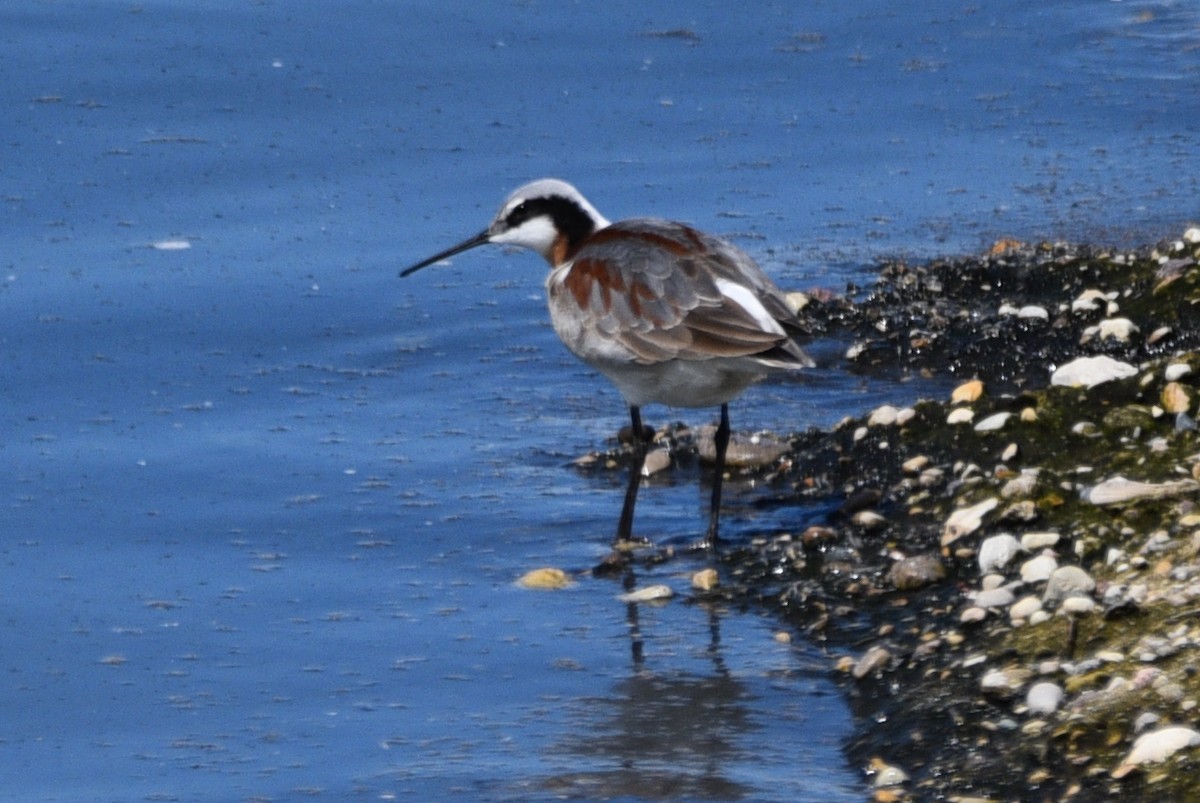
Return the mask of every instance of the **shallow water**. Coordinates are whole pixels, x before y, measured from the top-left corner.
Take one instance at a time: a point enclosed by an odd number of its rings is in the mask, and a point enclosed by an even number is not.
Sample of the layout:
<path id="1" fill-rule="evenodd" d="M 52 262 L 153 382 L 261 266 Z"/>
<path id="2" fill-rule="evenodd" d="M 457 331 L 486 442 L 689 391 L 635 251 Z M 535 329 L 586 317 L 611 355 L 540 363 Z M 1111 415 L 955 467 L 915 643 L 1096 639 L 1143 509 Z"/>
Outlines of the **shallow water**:
<path id="1" fill-rule="evenodd" d="M 733 237 L 788 287 L 843 288 L 882 255 L 972 251 L 999 235 L 1133 240 L 1172 234 L 1196 209 L 1197 16 L 1187 3 L 944 4 L 903 15 L 882 2 L 779 4 L 733 19 L 722 4 L 499 4 L 447 11 L 442 3 L 255 4 L 54 2 L 0 8 L 5 244 L 0 290 L 0 385 L 7 413 L 0 446 L 9 479 L 4 509 L 0 772 L 8 796 L 26 800 L 460 797 L 474 799 L 611 797 L 841 801 L 862 799 L 861 774 L 839 752 L 851 724 L 816 646 L 774 640 L 778 624 L 755 613 L 674 602 L 630 613 L 612 582 L 584 579 L 563 593 L 522 592 L 512 581 L 533 566 L 589 567 L 604 553 L 618 514 L 621 478 L 587 477 L 569 468 L 570 459 L 603 445 L 626 420 L 616 393 L 562 350 L 547 322 L 536 258 L 483 250 L 401 281 L 396 269 L 478 230 L 512 186 L 543 173 L 573 179 L 607 215 L 667 214 Z M 836 367 L 840 344 L 817 344 L 827 368 L 753 389 L 733 410 L 735 428 L 796 430 L 932 391 L 911 377 L 855 378 Z M 706 495 L 694 471 L 652 484 L 639 501 L 638 530 L 662 541 L 685 541 L 701 532 Z M 805 525 L 822 511 L 754 507 L 755 488 L 732 487 L 723 526 L 731 539 Z M 697 557 L 640 577 L 685 592 Z M 647 420 L 706 423 L 710 412 L 650 410 Z"/>

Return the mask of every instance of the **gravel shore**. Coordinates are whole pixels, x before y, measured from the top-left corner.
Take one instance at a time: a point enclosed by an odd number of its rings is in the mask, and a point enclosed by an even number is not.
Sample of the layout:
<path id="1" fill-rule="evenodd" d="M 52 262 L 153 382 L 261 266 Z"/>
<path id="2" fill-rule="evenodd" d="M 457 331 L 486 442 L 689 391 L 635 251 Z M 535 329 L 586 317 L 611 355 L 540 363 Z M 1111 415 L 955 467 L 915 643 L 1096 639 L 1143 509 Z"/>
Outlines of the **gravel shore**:
<path id="1" fill-rule="evenodd" d="M 824 643 L 859 722 L 847 755 L 870 776 L 876 800 L 1193 800 L 1200 785 L 1200 464 L 1197 400 L 1200 392 L 1200 229 L 1190 228 L 1179 239 L 1133 251 L 1064 244 L 998 243 L 986 256 L 916 265 L 882 264 L 875 286 L 793 298 L 816 333 L 848 342 L 844 362 L 855 371 L 902 370 L 963 378 L 951 395 L 898 409 L 887 405 L 833 427 L 782 438 L 775 449 L 746 444 L 747 456 L 730 474 L 749 476 L 766 489 L 763 504 L 825 503 L 831 514 L 794 532 L 770 533 L 719 555 L 720 584 L 696 594 L 771 606 L 808 637 Z M 671 430 L 661 436 L 674 455 L 705 454 L 704 435 Z"/>

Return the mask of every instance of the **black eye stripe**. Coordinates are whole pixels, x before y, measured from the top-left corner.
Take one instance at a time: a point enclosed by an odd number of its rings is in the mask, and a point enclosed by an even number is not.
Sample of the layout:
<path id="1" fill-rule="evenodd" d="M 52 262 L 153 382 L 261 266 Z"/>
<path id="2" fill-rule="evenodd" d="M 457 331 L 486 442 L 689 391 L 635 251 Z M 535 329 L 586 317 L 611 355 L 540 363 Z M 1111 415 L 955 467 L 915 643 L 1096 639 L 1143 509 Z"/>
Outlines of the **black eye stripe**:
<path id="1" fill-rule="evenodd" d="M 582 242 L 595 231 L 595 223 L 591 216 L 575 201 L 561 196 L 551 196 L 526 199 L 511 210 L 504 220 L 508 228 L 516 228 L 526 221 L 541 216 L 548 216 L 557 230 L 563 234 L 572 245 Z"/>

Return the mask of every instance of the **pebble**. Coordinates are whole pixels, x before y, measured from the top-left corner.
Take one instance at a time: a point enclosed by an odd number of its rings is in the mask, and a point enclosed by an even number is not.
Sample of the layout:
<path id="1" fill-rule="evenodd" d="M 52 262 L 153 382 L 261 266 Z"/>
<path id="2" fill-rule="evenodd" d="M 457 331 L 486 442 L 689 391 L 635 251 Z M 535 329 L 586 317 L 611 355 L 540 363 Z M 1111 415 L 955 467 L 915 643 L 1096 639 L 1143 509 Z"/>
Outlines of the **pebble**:
<path id="1" fill-rule="evenodd" d="M 874 774 L 873 786 L 879 788 L 902 785 L 909 780 L 909 775 L 900 768 L 887 764 L 878 759 L 873 759 L 871 763 Z"/>
<path id="2" fill-rule="evenodd" d="M 1131 377 L 1137 375 L 1137 368 L 1127 363 L 1119 361 L 1105 355 L 1090 357 L 1081 357 L 1058 368 L 1051 376 L 1051 384 L 1056 386 L 1079 387 L 1089 388 L 1113 380 Z"/>
<path id="3" fill-rule="evenodd" d="M 1138 331 L 1138 327 L 1128 318 L 1109 318 L 1100 322 L 1097 327 L 1100 340 L 1112 339 L 1122 343 L 1128 342 L 1132 335 Z"/>
<path id="4" fill-rule="evenodd" d="M 1059 610 L 1071 615 L 1084 615 L 1092 613 L 1097 608 L 1097 603 L 1089 597 L 1081 596 L 1071 596 L 1063 600 Z"/>
<path id="5" fill-rule="evenodd" d="M 805 293 L 797 291 L 785 293 L 784 299 L 787 304 L 794 313 L 798 313 L 810 304 L 810 297 Z"/>
<path id="6" fill-rule="evenodd" d="M 905 461 L 901 466 L 902 470 L 905 474 L 913 475 L 918 474 L 927 467 L 931 461 L 929 457 L 924 455 L 917 455 Z"/>
<path id="7" fill-rule="evenodd" d="M 1015 598 L 1013 592 L 1007 588 L 1001 587 L 989 590 L 976 592 L 974 599 L 975 606 L 985 608 L 1001 608 L 1006 607 L 1012 604 Z"/>
<path id="8" fill-rule="evenodd" d="M 899 426 L 904 426 L 916 416 L 916 410 L 910 406 L 899 410 L 896 415 L 895 423 Z"/>
<path id="9" fill-rule="evenodd" d="M 867 427 L 878 426 L 890 426 L 896 423 L 897 417 L 899 409 L 891 405 L 883 405 L 872 412 L 868 418 L 867 423 Z"/>
<path id="10" fill-rule="evenodd" d="M 643 477 L 649 477 L 669 468 L 671 464 L 671 455 L 669 450 L 665 449 L 657 449 L 646 453 L 643 465 L 641 472 Z"/>
<path id="11" fill-rule="evenodd" d="M 981 586 L 981 590 L 989 590 L 1003 586 L 1006 582 L 1006 578 L 1002 575 L 998 574 L 987 574 L 982 577 Z"/>
<path id="12" fill-rule="evenodd" d="M 963 624 L 978 622 L 983 620 L 988 616 L 988 611 L 984 608 L 973 606 L 964 610 L 960 616 L 960 620 Z"/>
<path id="13" fill-rule="evenodd" d="M 887 579 L 896 589 L 904 591 L 917 589 L 941 580 L 946 577 L 946 569 L 939 558 L 932 554 L 926 554 L 906 557 L 894 563 L 887 573 Z"/>
<path id="14" fill-rule="evenodd" d="M 1029 690 L 1026 697 L 1026 705 L 1032 713 L 1043 715 L 1054 713 L 1060 706 L 1064 698 L 1064 690 L 1054 682 L 1043 681 L 1033 685 Z"/>
<path id="15" fill-rule="evenodd" d="M 1038 474 L 1036 470 L 1026 470 L 1016 477 L 1007 481 L 1000 491 L 1002 497 L 1006 499 L 1017 497 L 1031 496 L 1036 488 Z"/>
<path id="16" fill-rule="evenodd" d="M 1015 556 L 1022 548 L 1021 544 L 1013 535 L 1005 533 L 989 537 L 981 544 L 978 555 L 978 562 L 981 573 L 987 574 L 995 570 L 1002 570 Z"/>
<path id="17" fill-rule="evenodd" d="M 1037 596 L 1026 596 L 1012 605 L 1009 610 L 1009 616 L 1012 621 L 1023 620 L 1028 620 L 1033 614 L 1042 609 L 1042 602 Z"/>
<path id="18" fill-rule="evenodd" d="M 1021 580 L 1025 583 L 1030 584 L 1048 580 L 1058 567 L 1058 561 L 1051 555 L 1039 555 L 1023 563 L 1020 570 Z"/>
<path id="19" fill-rule="evenodd" d="M 1173 329 L 1169 326 L 1161 326 L 1153 331 L 1147 338 L 1147 345 L 1153 345 L 1167 336 L 1172 333 Z"/>
<path id="20" fill-rule="evenodd" d="M 1144 712 L 1135 719 L 1134 724 L 1134 733 L 1140 733 L 1157 724 L 1161 718 L 1160 716 L 1151 712 Z"/>
<path id="21" fill-rule="evenodd" d="M 1008 419 L 1014 414 L 1010 412 L 1000 412 L 989 416 L 974 426 L 975 431 L 979 433 L 996 431 L 1003 428 Z"/>
<path id="22" fill-rule="evenodd" d="M 1119 475 L 1084 490 L 1081 495 L 1084 500 L 1099 506 L 1122 504 L 1143 499 L 1159 499 L 1191 493 L 1200 490 L 1200 484 L 1193 480 L 1182 480 L 1160 483 L 1147 483 L 1129 480 Z"/>
<path id="23" fill-rule="evenodd" d="M 1107 303 L 1107 297 L 1103 292 L 1095 289 L 1088 289 L 1072 301 L 1071 307 L 1072 313 L 1085 312 L 1089 312 L 1098 309 L 1101 303 Z"/>
<path id="24" fill-rule="evenodd" d="M 955 510 L 944 524 L 941 545 L 945 546 L 974 531 L 980 527 L 984 516 L 999 505 L 999 501 L 993 497 L 971 506 Z"/>
<path id="25" fill-rule="evenodd" d="M 789 442 L 776 436 L 768 434 L 761 434 L 750 436 L 740 436 L 735 434 L 729 442 L 726 455 L 726 466 L 731 468 L 744 467 L 750 468 L 767 466 L 776 462 L 791 447 Z M 696 447 L 699 458 L 709 464 L 714 463 L 716 458 L 715 433 L 717 428 L 711 424 L 696 429 Z"/>
<path id="26" fill-rule="evenodd" d="M 960 407 L 951 411 L 946 420 L 946 423 L 952 425 L 967 423 L 971 422 L 974 417 L 974 411 L 968 408 Z"/>
<path id="27" fill-rule="evenodd" d="M 1168 726 L 1143 734 L 1136 739 L 1130 752 L 1116 769 L 1111 773 L 1114 778 L 1122 778 L 1140 765 L 1148 763 L 1162 763 L 1181 750 L 1190 747 L 1200 746 L 1200 733 L 1191 728 L 1180 726 Z"/>
<path id="28" fill-rule="evenodd" d="M 719 586 L 719 577 L 718 573 L 715 569 L 710 567 L 696 572 L 692 575 L 691 582 L 692 587 L 698 590 L 705 591 L 711 590 Z"/>
<path id="29" fill-rule="evenodd" d="M 867 650 L 854 665 L 850 672 L 855 679 L 862 679 L 876 670 L 881 669 L 889 663 L 892 657 L 890 651 L 885 647 L 877 645 Z"/>
<path id="30" fill-rule="evenodd" d="M 1021 688 L 1031 675 L 1029 670 L 1013 667 L 1001 669 L 992 669 L 985 673 L 980 682 L 981 691 L 995 696 L 1006 697 L 1010 696 Z"/>
<path id="31" fill-rule="evenodd" d="M 670 599 L 673 595 L 673 590 L 668 586 L 659 584 L 644 587 L 625 594 L 619 595 L 617 599 L 622 602 L 633 603 L 656 601 Z"/>
<path id="32" fill-rule="evenodd" d="M 1012 461 L 1019 453 L 1019 446 L 1014 442 L 1009 443 L 1001 455 L 1001 460 L 1006 463 Z"/>
<path id="33" fill-rule="evenodd" d="M 1053 571 L 1049 578 L 1043 597 L 1044 602 L 1056 603 L 1070 596 L 1086 594 L 1090 594 L 1095 588 L 1095 581 L 1087 572 L 1076 566 L 1061 566 Z"/>
<path id="34" fill-rule="evenodd" d="M 1034 319 L 1049 320 L 1049 313 L 1044 307 L 1036 305 L 1027 305 L 1020 308 L 1017 312 L 1017 317 L 1023 319 Z"/>
<path id="35" fill-rule="evenodd" d="M 1027 532 L 1021 536 L 1021 544 L 1024 549 L 1031 552 L 1040 549 L 1053 547 L 1059 542 L 1060 538 L 1059 533 L 1051 531 L 1043 532 Z"/>
<path id="36" fill-rule="evenodd" d="M 853 524 L 864 529 L 871 530 L 879 529 L 887 524 L 887 518 L 877 512 L 869 510 L 862 510 L 857 512 L 852 516 L 851 520 Z"/>
<path id="37" fill-rule="evenodd" d="M 568 587 L 571 583 L 569 576 L 561 569 L 549 567 L 545 567 L 532 570 L 524 574 L 517 582 L 520 586 L 528 589 L 549 590 L 555 590 Z"/>
<path id="38" fill-rule="evenodd" d="M 1188 363 L 1173 363 L 1165 367 L 1164 374 L 1164 378 L 1169 382 L 1174 382 L 1193 371 Z"/>
<path id="39" fill-rule="evenodd" d="M 1190 406 L 1190 398 L 1185 388 L 1179 382 L 1169 382 L 1163 389 L 1160 400 L 1163 409 L 1168 413 L 1175 414 L 1186 413 Z"/>
<path id="40" fill-rule="evenodd" d="M 1190 244 L 1200 244 L 1200 228 L 1192 227 L 1186 230 L 1183 235 L 1183 240 Z"/>
<path id="41" fill-rule="evenodd" d="M 965 403 L 972 403 L 977 400 L 983 395 L 984 389 L 984 385 L 982 381 L 975 379 L 962 384 L 955 388 L 951 395 L 951 400 L 952 404 Z"/>

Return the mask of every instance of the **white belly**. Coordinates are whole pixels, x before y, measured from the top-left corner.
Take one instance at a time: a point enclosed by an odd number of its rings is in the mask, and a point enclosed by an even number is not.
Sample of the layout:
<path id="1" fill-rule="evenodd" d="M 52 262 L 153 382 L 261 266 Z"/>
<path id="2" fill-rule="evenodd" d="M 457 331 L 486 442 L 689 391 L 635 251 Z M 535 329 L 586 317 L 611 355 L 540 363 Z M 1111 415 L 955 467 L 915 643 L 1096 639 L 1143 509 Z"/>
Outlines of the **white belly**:
<path id="1" fill-rule="evenodd" d="M 737 396 L 748 386 L 764 376 L 766 371 L 748 371 L 756 366 L 748 361 L 715 359 L 703 361 L 674 360 L 663 363 L 648 365 L 629 363 L 618 365 L 590 363 L 615 385 L 630 406 L 642 406 L 655 403 L 675 407 L 713 407 L 726 403 Z"/>

